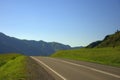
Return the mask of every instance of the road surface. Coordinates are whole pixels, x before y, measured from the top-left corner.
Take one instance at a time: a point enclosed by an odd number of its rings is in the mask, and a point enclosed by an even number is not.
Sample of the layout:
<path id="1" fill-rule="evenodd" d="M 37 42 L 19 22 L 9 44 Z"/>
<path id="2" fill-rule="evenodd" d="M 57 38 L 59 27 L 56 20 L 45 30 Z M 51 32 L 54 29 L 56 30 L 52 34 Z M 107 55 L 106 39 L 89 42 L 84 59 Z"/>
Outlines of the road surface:
<path id="1" fill-rule="evenodd" d="M 54 80 L 120 80 L 120 68 L 118 68 L 107 66 L 102 65 L 93 63 L 79 61 L 71 60 L 64 59 L 60 59 L 45 57 L 36 57 L 31 56 L 32 60 L 33 59 L 40 65 L 50 74 L 56 79 Z"/>

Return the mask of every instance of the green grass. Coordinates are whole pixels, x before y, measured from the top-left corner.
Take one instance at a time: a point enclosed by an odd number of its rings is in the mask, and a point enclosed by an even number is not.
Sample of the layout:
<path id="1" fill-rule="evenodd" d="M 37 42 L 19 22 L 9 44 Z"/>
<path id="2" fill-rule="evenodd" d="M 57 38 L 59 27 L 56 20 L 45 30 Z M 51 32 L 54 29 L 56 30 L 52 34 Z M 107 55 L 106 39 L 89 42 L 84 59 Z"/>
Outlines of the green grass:
<path id="1" fill-rule="evenodd" d="M 67 50 L 59 51 L 52 55 L 52 57 L 64 58 L 78 60 L 87 61 L 97 63 L 108 65 L 119 67 L 120 67 L 120 47 L 116 47 L 118 48 L 85 48 L 74 50 Z"/>
<path id="2" fill-rule="evenodd" d="M 1 54 L 0 57 L 0 80 L 26 80 L 26 62 L 25 61 L 26 57 L 22 55 L 18 54 Z"/>

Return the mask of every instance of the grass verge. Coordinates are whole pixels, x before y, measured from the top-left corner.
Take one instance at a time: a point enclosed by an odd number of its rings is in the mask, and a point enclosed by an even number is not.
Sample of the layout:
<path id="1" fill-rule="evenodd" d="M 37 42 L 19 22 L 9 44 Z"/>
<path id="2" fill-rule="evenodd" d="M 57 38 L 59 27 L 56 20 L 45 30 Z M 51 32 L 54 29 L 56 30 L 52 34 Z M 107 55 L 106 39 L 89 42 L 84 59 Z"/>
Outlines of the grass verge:
<path id="1" fill-rule="evenodd" d="M 26 70 L 26 61 L 25 63 L 26 56 L 20 55 L 21 54 L 16 54 L 12 53 L 14 54 L 1 54 L 0 57 L 0 80 L 26 80 L 27 76 L 26 73 L 27 75 Z"/>
<path id="2" fill-rule="evenodd" d="M 11 54 L 0 54 L 0 80 L 54 80 L 54 78 L 42 67 L 35 61 L 28 56 L 26 56 L 19 54 L 9 53 Z"/>
<path id="3" fill-rule="evenodd" d="M 85 48 L 73 50 L 65 50 L 59 51 L 52 55 L 52 57 L 63 58 L 71 59 L 75 60 L 79 60 L 91 62 L 103 64 L 108 65 L 119 67 L 120 67 L 120 47 L 116 47 L 118 48 Z"/>

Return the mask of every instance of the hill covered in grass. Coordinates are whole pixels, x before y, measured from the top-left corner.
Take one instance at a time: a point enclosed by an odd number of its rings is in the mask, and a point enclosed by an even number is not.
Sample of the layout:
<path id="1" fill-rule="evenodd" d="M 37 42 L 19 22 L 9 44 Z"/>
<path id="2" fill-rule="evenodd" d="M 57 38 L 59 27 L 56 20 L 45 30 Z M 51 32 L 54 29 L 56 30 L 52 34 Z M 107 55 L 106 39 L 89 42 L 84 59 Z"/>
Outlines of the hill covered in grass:
<path id="1" fill-rule="evenodd" d="M 118 32 L 113 33 L 115 34 L 107 35 L 102 42 L 98 45 L 95 47 L 115 47 L 120 46 L 120 31 L 116 31 Z"/>
<path id="2" fill-rule="evenodd" d="M 86 61 L 91 62 L 103 64 L 108 65 L 120 67 L 120 47 L 113 48 L 109 47 L 111 48 L 85 48 L 73 50 L 65 50 L 59 51 L 52 55 L 52 57 L 63 58 L 71 59 L 78 60 Z"/>
<path id="3" fill-rule="evenodd" d="M 118 31 L 116 32 L 114 34 L 108 35 L 101 41 L 98 41 L 94 42 L 87 46 L 87 48 L 92 48 L 96 47 L 100 48 L 105 47 L 115 47 L 120 46 L 120 31 Z"/>

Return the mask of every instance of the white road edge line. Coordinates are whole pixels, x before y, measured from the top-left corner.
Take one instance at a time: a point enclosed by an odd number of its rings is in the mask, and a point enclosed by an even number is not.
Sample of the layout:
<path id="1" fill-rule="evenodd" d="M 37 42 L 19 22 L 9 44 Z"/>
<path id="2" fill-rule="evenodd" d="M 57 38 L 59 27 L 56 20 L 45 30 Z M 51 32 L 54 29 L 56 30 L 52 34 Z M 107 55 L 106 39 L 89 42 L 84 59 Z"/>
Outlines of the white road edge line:
<path id="1" fill-rule="evenodd" d="M 53 72 L 62 79 L 64 80 L 68 80 L 65 78 L 57 72 L 44 63 L 38 59 L 31 56 L 31 58 L 35 60 L 40 63 Z"/>
<path id="2" fill-rule="evenodd" d="M 100 70 L 90 67 L 78 64 L 66 61 L 58 59 L 56 60 L 58 60 L 62 62 L 66 63 L 77 66 L 81 67 L 94 71 L 108 75 L 118 78 L 120 78 L 120 76 L 115 74 L 110 73 L 102 70 Z M 50 58 L 55 60 L 57 59 L 52 58 Z"/>

